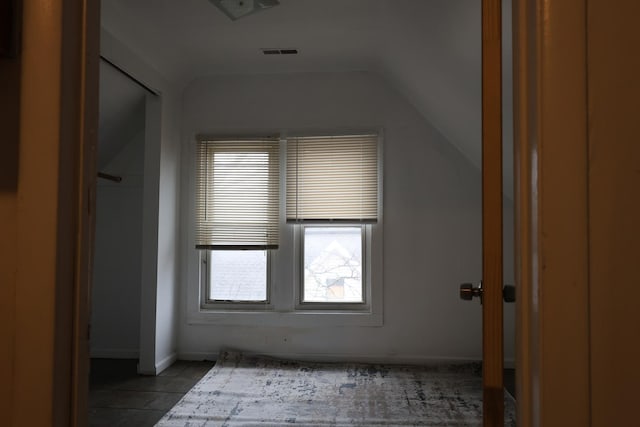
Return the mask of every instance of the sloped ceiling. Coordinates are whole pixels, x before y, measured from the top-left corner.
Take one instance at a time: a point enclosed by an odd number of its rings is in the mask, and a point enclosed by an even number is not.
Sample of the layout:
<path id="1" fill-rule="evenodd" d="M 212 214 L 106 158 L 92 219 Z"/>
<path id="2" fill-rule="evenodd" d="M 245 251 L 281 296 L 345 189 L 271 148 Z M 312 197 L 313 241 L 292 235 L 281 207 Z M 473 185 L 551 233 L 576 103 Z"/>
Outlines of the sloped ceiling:
<path id="1" fill-rule="evenodd" d="M 102 60 L 100 64 L 99 123 L 98 168 L 104 168 L 136 134 L 144 128 L 144 108 L 145 90 L 112 66 Z"/>
<path id="2" fill-rule="evenodd" d="M 280 6 L 234 21 L 230 20 L 207 0 L 102 0 L 103 27 L 164 74 L 171 81 L 184 85 L 196 77 L 215 74 L 305 72 L 368 70 L 382 74 L 454 145 L 479 169 L 481 162 L 481 33 L 480 0 L 280 0 Z M 505 58 L 505 99 L 510 100 L 511 63 L 510 48 L 510 0 L 504 0 Z M 512 194 L 512 151 L 511 126 L 505 126 L 505 193 Z M 278 55 L 266 56 L 261 53 L 260 48 L 298 48 L 300 54 L 293 56 Z M 505 118 L 511 120 L 510 111 L 506 111 Z"/>

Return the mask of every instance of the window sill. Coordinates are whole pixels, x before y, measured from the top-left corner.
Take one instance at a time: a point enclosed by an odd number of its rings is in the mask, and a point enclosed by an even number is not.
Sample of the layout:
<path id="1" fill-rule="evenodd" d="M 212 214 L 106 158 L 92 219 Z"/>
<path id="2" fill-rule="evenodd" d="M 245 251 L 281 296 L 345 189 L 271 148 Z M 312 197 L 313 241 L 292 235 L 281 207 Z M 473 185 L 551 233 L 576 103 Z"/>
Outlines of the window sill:
<path id="1" fill-rule="evenodd" d="M 189 325 L 198 325 L 202 324 L 228 326 L 276 326 L 308 328 L 313 327 L 358 326 L 379 327 L 383 325 L 383 317 L 381 313 L 349 311 L 309 310 L 301 310 L 285 312 L 268 311 L 210 310 L 200 310 L 199 312 L 189 314 L 187 321 Z"/>

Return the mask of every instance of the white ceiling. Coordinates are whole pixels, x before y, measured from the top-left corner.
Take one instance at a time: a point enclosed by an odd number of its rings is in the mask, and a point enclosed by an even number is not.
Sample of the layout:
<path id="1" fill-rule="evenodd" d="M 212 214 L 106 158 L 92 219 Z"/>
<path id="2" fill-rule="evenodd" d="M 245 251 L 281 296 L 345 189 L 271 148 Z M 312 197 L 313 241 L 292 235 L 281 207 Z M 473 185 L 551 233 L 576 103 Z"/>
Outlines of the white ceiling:
<path id="1" fill-rule="evenodd" d="M 228 18 L 207 0 L 136 0 L 102 0 L 102 23 L 112 34 L 128 43 L 134 41 L 134 48 L 141 52 L 172 80 L 189 80 L 195 76 L 217 73 L 260 73 L 314 71 L 338 71 L 367 68 L 375 57 L 375 50 L 380 40 L 380 7 L 384 2 L 376 0 L 282 0 L 279 6 L 233 21 Z M 259 49 L 271 47 L 298 47 L 301 53 L 296 56 L 264 56 Z"/>
<path id="2" fill-rule="evenodd" d="M 185 84 L 197 77 L 214 74 L 300 72 L 368 70 L 382 74 L 438 129 L 478 168 L 481 161 L 480 139 L 481 125 L 481 39 L 480 0 L 281 0 L 279 6 L 233 21 L 228 18 L 207 0 L 102 0 L 102 17 L 103 27 L 176 84 Z M 299 55 L 262 55 L 260 48 L 298 48 Z M 506 136 L 505 158 L 511 159 L 510 134 Z M 505 6 L 504 17 L 510 18 L 510 0 L 502 0 Z M 510 41 L 507 33 L 504 52 L 510 52 Z M 505 70 L 509 81 L 511 67 L 506 65 Z M 505 173 L 510 176 L 513 170 L 506 168 Z M 506 181 L 508 193 L 512 184 Z"/>

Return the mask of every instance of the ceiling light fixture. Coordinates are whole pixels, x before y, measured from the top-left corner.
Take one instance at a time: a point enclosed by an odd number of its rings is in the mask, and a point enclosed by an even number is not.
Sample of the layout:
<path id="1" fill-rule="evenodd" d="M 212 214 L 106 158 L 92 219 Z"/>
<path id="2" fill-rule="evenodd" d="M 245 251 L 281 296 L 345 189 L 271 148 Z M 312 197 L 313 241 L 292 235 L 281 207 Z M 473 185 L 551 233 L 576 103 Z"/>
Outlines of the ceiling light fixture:
<path id="1" fill-rule="evenodd" d="M 279 0 L 209 0 L 232 20 L 236 20 L 254 13 L 279 5 Z"/>

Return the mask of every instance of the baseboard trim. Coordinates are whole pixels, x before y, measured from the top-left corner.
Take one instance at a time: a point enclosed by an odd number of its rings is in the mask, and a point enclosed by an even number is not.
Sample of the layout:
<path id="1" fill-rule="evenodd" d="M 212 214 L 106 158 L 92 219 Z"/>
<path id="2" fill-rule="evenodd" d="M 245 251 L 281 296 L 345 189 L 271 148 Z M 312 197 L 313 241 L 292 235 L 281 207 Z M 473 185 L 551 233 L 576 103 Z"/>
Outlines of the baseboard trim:
<path id="1" fill-rule="evenodd" d="M 155 364 L 155 374 L 157 375 L 169 367 L 177 360 L 178 360 L 178 354 L 174 352 Z"/>
<path id="2" fill-rule="evenodd" d="M 178 360 L 195 361 L 216 361 L 217 359 L 218 353 L 198 352 L 181 352 L 177 355 Z"/>
<path id="3" fill-rule="evenodd" d="M 90 350 L 90 357 L 93 358 L 118 359 L 139 359 L 139 349 L 115 349 L 97 348 Z"/>

